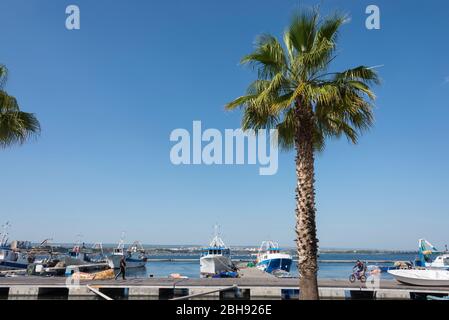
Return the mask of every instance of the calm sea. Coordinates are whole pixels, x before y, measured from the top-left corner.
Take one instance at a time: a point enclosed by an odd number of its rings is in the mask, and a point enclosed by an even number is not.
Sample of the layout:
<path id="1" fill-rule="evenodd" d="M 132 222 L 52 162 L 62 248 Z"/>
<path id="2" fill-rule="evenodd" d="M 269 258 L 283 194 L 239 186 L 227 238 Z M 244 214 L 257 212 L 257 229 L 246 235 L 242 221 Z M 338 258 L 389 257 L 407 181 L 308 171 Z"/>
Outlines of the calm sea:
<path id="1" fill-rule="evenodd" d="M 182 261 L 170 262 L 165 261 L 159 262 L 148 262 L 145 269 L 128 269 L 128 277 L 133 278 L 145 278 L 151 275 L 155 277 L 168 277 L 170 274 L 177 273 L 190 278 L 199 278 L 199 261 L 189 261 L 192 259 L 199 259 L 199 256 L 150 256 L 150 259 L 176 259 Z M 394 261 L 414 261 L 416 254 L 397 254 L 389 253 L 369 254 L 347 253 L 322 253 L 319 258 L 321 260 L 352 260 L 371 261 L 375 260 Z M 338 263 L 330 262 L 332 263 L 320 263 L 319 268 L 319 278 L 326 279 L 348 279 L 352 271 L 353 263 L 336 262 Z M 298 275 L 297 266 L 295 262 L 292 266 L 291 273 L 294 277 Z M 233 259 L 249 259 L 249 256 L 233 256 Z M 381 276 L 385 279 L 394 279 L 384 272 Z M 383 263 L 378 263 L 379 266 L 388 266 L 393 264 Z"/>

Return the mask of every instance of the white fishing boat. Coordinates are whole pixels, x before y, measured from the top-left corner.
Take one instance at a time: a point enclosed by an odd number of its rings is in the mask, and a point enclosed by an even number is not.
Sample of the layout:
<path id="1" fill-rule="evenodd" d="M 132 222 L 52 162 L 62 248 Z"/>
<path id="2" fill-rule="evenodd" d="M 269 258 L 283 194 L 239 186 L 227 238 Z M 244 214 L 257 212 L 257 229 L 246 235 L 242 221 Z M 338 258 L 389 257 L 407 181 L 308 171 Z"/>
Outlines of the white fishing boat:
<path id="1" fill-rule="evenodd" d="M 117 247 L 113 251 L 112 253 L 107 259 L 109 266 L 113 269 L 120 269 L 120 262 L 123 256 L 124 258 L 125 256 L 126 268 L 141 268 L 145 267 L 147 261 L 147 257 L 144 249 L 141 244 L 137 241 L 132 244 L 126 251 L 124 248 L 124 243 L 122 239 Z"/>
<path id="2" fill-rule="evenodd" d="M 397 281 L 406 284 L 420 286 L 444 287 L 449 286 L 449 271 L 445 270 L 427 269 L 413 269 L 409 270 L 388 270 L 387 272 L 393 276 Z"/>
<path id="3" fill-rule="evenodd" d="M 90 248 L 86 247 L 85 244 L 77 243 L 62 259 L 67 266 L 80 265 L 96 263 L 100 263 L 105 261 L 104 255 L 103 248 L 101 243 L 96 243 Z"/>
<path id="4" fill-rule="evenodd" d="M 263 241 L 259 249 L 256 260 L 256 267 L 259 269 L 268 273 L 279 272 L 289 272 L 292 264 L 292 256 L 287 253 L 282 253 L 279 247 L 278 243 L 271 241 Z"/>
<path id="5" fill-rule="evenodd" d="M 0 247 L 0 267 L 7 269 L 26 269 L 29 264 L 33 262 L 33 260 L 27 253 L 18 251 L 7 247 Z"/>
<path id="6" fill-rule="evenodd" d="M 7 230 L 10 226 L 9 222 L 3 225 L 3 230 L 0 234 L 0 267 L 6 269 L 26 269 L 29 264 L 33 262 L 33 257 L 29 256 L 26 251 L 31 248 L 31 243 L 28 241 L 13 241 L 10 243 L 8 243 L 8 237 L 9 235 Z"/>
<path id="7" fill-rule="evenodd" d="M 200 271 L 201 277 L 212 277 L 217 276 L 228 273 L 235 272 L 236 268 L 231 259 L 231 252 L 229 248 L 225 245 L 223 241 L 219 236 L 216 228 L 215 235 L 210 244 L 209 247 L 203 249 L 202 254 L 200 258 Z"/>

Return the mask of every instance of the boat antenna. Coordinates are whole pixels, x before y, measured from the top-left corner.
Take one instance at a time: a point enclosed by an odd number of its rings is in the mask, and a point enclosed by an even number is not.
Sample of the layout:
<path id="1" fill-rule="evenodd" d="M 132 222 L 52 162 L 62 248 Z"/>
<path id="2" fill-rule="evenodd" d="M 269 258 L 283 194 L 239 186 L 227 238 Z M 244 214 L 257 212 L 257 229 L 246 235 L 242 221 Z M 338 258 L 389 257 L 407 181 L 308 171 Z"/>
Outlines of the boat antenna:
<path id="1" fill-rule="evenodd" d="M 214 227 L 214 235 L 213 239 L 210 244 L 210 247 L 223 247 L 225 246 L 222 239 L 220 237 L 219 225 L 217 224 L 215 224 Z"/>
<path id="2" fill-rule="evenodd" d="M 214 226 L 214 236 L 217 237 L 220 235 L 220 226 L 216 223 Z"/>
<path id="3" fill-rule="evenodd" d="M 81 241 L 82 237 L 83 237 L 81 233 L 78 233 L 76 236 L 78 240 L 77 241 L 76 245 L 80 247 L 81 245 Z"/>
<path id="4" fill-rule="evenodd" d="M 1 246 L 5 246 L 8 240 L 8 228 L 12 227 L 9 221 L 6 221 L 6 223 L 2 225 L 3 231 L 3 233 L 0 233 L 1 234 L 0 243 Z"/>
<path id="5" fill-rule="evenodd" d="M 119 244 L 118 247 L 118 249 L 124 249 L 124 243 L 125 235 L 126 235 L 125 231 L 122 231 Z"/>

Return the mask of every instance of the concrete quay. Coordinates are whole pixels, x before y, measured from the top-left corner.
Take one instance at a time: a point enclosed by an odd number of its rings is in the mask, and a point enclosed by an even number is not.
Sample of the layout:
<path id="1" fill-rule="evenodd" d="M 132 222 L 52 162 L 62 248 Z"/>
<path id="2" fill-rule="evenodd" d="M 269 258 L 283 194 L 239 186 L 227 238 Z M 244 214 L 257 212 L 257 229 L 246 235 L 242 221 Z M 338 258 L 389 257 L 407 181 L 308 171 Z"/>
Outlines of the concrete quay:
<path id="1" fill-rule="evenodd" d="M 155 278 L 120 280 L 84 281 L 77 283 L 67 283 L 67 278 L 20 277 L 0 278 L 0 298 L 7 299 L 95 299 L 97 296 L 88 286 L 114 299 L 169 299 L 191 295 L 196 295 L 235 286 L 239 288 L 226 291 L 217 292 L 200 297 L 199 299 L 297 299 L 299 294 L 298 285 L 298 279 L 286 278 L 279 278 L 266 274 L 259 273 L 257 269 L 242 270 L 241 278 L 231 279 L 187 279 Z M 424 299 L 427 295 L 442 296 L 449 296 L 449 287 L 424 287 L 410 286 L 391 281 L 380 281 L 379 286 L 374 288 L 369 285 L 358 283 L 352 284 L 348 281 L 342 280 L 329 280 L 321 279 L 319 283 L 319 292 L 322 299 Z"/>

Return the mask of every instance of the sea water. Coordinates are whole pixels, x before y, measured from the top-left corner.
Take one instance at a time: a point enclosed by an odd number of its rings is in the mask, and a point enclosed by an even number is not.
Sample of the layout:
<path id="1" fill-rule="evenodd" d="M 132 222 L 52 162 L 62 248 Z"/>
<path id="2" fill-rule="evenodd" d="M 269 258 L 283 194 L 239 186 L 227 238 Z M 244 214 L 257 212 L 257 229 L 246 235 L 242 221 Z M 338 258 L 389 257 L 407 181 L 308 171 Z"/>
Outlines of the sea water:
<path id="1" fill-rule="evenodd" d="M 353 261 L 357 260 L 366 261 L 414 261 L 416 254 L 410 253 L 399 254 L 395 253 L 363 254 L 357 253 L 321 253 L 318 260 L 334 260 L 342 262 L 321 262 L 319 265 L 318 277 L 322 279 L 348 279 L 351 274 L 354 263 L 343 262 L 349 260 Z M 192 278 L 200 278 L 199 265 L 199 256 L 187 255 L 189 256 L 150 256 L 150 259 L 176 259 L 176 261 L 151 261 L 146 264 L 146 268 L 134 269 L 127 269 L 128 278 L 168 277 L 172 274 L 178 274 Z M 298 277 L 298 269 L 295 261 L 292 265 L 290 273 L 293 277 Z M 236 260 L 250 260 L 250 256 L 232 256 Z M 369 265 L 388 266 L 392 266 L 392 263 L 369 263 Z M 382 279 L 393 279 L 388 273 L 382 273 Z"/>

